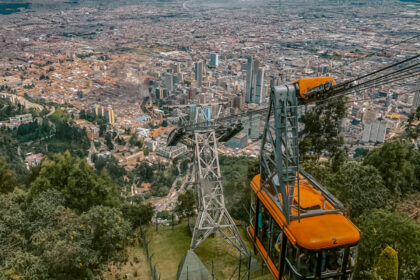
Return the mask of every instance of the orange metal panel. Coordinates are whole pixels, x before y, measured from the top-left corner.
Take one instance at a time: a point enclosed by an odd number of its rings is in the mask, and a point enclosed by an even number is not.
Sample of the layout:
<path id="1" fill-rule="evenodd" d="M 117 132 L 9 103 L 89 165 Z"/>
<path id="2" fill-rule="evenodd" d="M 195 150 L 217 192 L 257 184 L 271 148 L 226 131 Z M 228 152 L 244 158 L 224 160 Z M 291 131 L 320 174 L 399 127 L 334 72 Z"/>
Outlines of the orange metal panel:
<path id="1" fill-rule="evenodd" d="M 303 78 L 293 82 L 290 84 L 298 84 L 299 86 L 299 92 L 302 98 L 305 98 L 305 93 L 311 89 L 327 82 L 332 81 L 333 81 L 332 84 L 335 85 L 336 83 L 333 77 L 316 77 L 312 78 Z"/>

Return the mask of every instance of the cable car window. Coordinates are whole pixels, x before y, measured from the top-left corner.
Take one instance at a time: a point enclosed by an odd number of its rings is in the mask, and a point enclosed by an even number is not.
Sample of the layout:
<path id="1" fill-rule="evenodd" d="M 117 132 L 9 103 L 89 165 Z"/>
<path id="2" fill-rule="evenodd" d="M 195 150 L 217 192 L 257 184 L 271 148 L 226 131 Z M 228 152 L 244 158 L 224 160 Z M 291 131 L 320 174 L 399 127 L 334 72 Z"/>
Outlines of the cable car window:
<path id="1" fill-rule="evenodd" d="M 298 247 L 294 247 L 288 240 L 286 250 L 286 260 L 285 275 L 288 275 L 287 280 L 300 279 L 307 277 L 313 277 L 315 276 L 317 261 L 317 253 L 313 251 Z"/>
<path id="2" fill-rule="evenodd" d="M 255 230 L 256 227 L 256 200 L 257 198 L 255 193 L 253 192 L 251 192 L 251 206 L 250 210 L 251 212 L 250 219 L 250 223 Z"/>
<path id="3" fill-rule="evenodd" d="M 279 271 L 280 269 L 280 258 L 282 246 L 282 238 L 283 234 L 280 228 L 277 223 L 273 221 L 272 224 L 272 236 L 270 252 L 270 257 L 273 262 L 277 268 Z"/>
<path id="4" fill-rule="evenodd" d="M 262 203 L 260 203 L 260 207 L 258 216 L 257 220 L 258 232 L 258 237 L 266 250 L 268 253 L 269 245 L 269 240 L 271 232 L 271 216 L 267 209 L 266 209 Z"/>
<path id="5" fill-rule="evenodd" d="M 315 274 L 316 269 L 317 257 L 316 252 L 301 248 L 298 248 L 297 263 L 297 267 L 296 267 L 299 273 L 303 276 L 314 276 Z"/>
<path id="6" fill-rule="evenodd" d="M 333 248 L 335 249 L 330 249 L 324 250 L 320 252 L 321 258 L 320 257 L 321 263 L 321 274 L 324 275 L 333 275 L 340 272 L 343 261 L 344 256 L 345 248 Z"/>

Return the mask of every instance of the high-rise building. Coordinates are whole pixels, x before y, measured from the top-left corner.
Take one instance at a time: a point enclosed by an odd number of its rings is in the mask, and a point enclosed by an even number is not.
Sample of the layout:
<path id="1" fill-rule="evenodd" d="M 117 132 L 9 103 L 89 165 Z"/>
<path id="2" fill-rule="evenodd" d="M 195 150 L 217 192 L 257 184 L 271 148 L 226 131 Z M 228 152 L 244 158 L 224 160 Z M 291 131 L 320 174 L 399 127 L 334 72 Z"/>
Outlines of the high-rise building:
<path id="1" fill-rule="evenodd" d="M 173 75 L 174 74 L 169 73 L 165 73 L 164 75 L 163 84 L 165 88 L 169 91 L 173 91 L 174 82 Z"/>
<path id="2" fill-rule="evenodd" d="M 254 65 L 254 61 L 252 57 L 248 57 L 248 62 L 246 68 L 247 73 L 246 88 L 246 101 L 247 103 L 251 103 L 252 95 L 252 85 L 253 75 Z"/>
<path id="3" fill-rule="evenodd" d="M 159 88 L 161 87 L 157 88 L 156 89 L 155 91 L 156 99 L 160 100 L 164 98 L 164 92 L 163 88 Z"/>
<path id="4" fill-rule="evenodd" d="M 218 67 L 219 63 L 219 61 L 218 54 L 216 53 L 211 53 L 210 58 L 210 67 Z"/>
<path id="5" fill-rule="evenodd" d="M 261 105 L 265 102 L 264 85 L 264 70 L 265 69 L 261 68 L 259 70 L 258 68 L 256 81 L 255 96 L 254 103 Z"/>
<path id="6" fill-rule="evenodd" d="M 179 73 L 181 72 L 181 68 L 179 63 L 173 63 L 175 64 L 171 64 L 172 73 Z"/>
<path id="7" fill-rule="evenodd" d="M 420 84 L 414 96 L 413 102 L 413 106 L 415 109 L 419 107 L 420 105 Z"/>
<path id="8" fill-rule="evenodd" d="M 105 117 L 105 108 L 102 106 L 98 104 L 95 104 L 92 108 L 92 113 L 96 114 L 95 115 L 95 116 L 104 117 Z"/>
<path id="9" fill-rule="evenodd" d="M 255 60 L 251 57 L 248 58 L 247 69 L 246 94 L 246 102 L 251 103 L 262 104 L 264 99 L 263 93 L 264 81 L 264 70 L 259 68 L 259 64 L 258 60 Z M 258 86 L 258 93 L 257 90 L 257 84 Z"/>
<path id="10" fill-rule="evenodd" d="M 195 80 L 197 81 L 198 87 L 200 87 L 202 86 L 203 72 L 203 62 L 201 61 L 199 61 L 195 63 Z"/>
<path id="11" fill-rule="evenodd" d="M 106 107 L 108 108 L 104 108 L 104 116 L 106 121 L 111 124 L 115 123 L 114 111 L 113 110 L 111 107 Z"/>

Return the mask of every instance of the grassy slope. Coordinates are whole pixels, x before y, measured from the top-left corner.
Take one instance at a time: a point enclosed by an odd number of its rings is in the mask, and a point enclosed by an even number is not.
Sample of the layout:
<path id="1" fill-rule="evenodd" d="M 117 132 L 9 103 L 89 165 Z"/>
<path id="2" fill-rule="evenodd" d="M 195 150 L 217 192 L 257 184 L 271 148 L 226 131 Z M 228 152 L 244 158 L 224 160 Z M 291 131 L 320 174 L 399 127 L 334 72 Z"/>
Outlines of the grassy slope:
<path id="1" fill-rule="evenodd" d="M 147 238 L 150 242 L 149 245 L 150 253 L 153 254 L 153 263 L 157 263 L 157 268 L 160 274 L 162 280 L 171 280 L 176 279 L 177 272 L 179 263 L 190 246 L 191 237 L 185 221 L 179 225 L 175 226 L 173 231 L 170 227 L 160 227 L 160 231 L 156 232 L 155 227 L 150 227 L 147 233 Z M 239 253 L 218 235 L 207 239 L 195 252 L 210 272 L 212 268 L 212 260 L 214 265 L 214 269 L 215 279 L 229 279 L 239 264 Z M 256 271 L 250 279 L 266 280 L 273 279 L 267 273 L 267 268 L 261 277 L 261 270 Z M 249 241 L 245 238 L 245 234 L 244 230 L 240 229 L 241 233 L 249 248 L 251 248 Z"/>
<path id="2" fill-rule="evenodd" d="M 105 280 L 124 279 L 124 275 L 132 275 L 133 278 L 128 279 L 145 280 L 152 280 L 150 270 L 145 253 L 142 247 L 138 246 L 131 246 L 127 248 L 127 252 L 129 256 L 129 259 L 127 263 L 119 268 L 115 266 L 109 265 L 109 270 L 104 274 Z M 138 262 L 133 259 L 137 256 Z"/>

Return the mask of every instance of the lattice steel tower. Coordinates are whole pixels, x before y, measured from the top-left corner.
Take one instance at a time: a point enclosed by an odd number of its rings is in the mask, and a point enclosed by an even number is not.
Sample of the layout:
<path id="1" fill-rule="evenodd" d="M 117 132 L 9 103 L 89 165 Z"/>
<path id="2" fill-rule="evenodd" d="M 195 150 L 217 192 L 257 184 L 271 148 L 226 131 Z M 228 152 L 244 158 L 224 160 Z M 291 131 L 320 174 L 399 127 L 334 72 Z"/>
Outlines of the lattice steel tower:
<path id="1" fill-rule="evenodd" d="M 185 125 L 178 129 L 172 131 L 168 138 L 168 145 L 174 145 L 180 141 L 192 147 L 194 151 L 194 178 L 197 192 L 198 212 L 198 216 L 195 224 L 190 248 L 194 250 L 198 247 L 213 233 L 218 232 L 227 242 L 240 251 L 243 256 L 249 256 L 249 253 L 240 235 L 235 223 L 226 209 L 223 192 L 223 185 L 220 172 L 217 143 L 219 141 L 228 141 L 230 133 L 234 135 L 243 128 L 239 122 L 228 127 L 222 127 L 210 121 L 203 107 L 196 107 L 195 115 L 191 125 Z"/>

